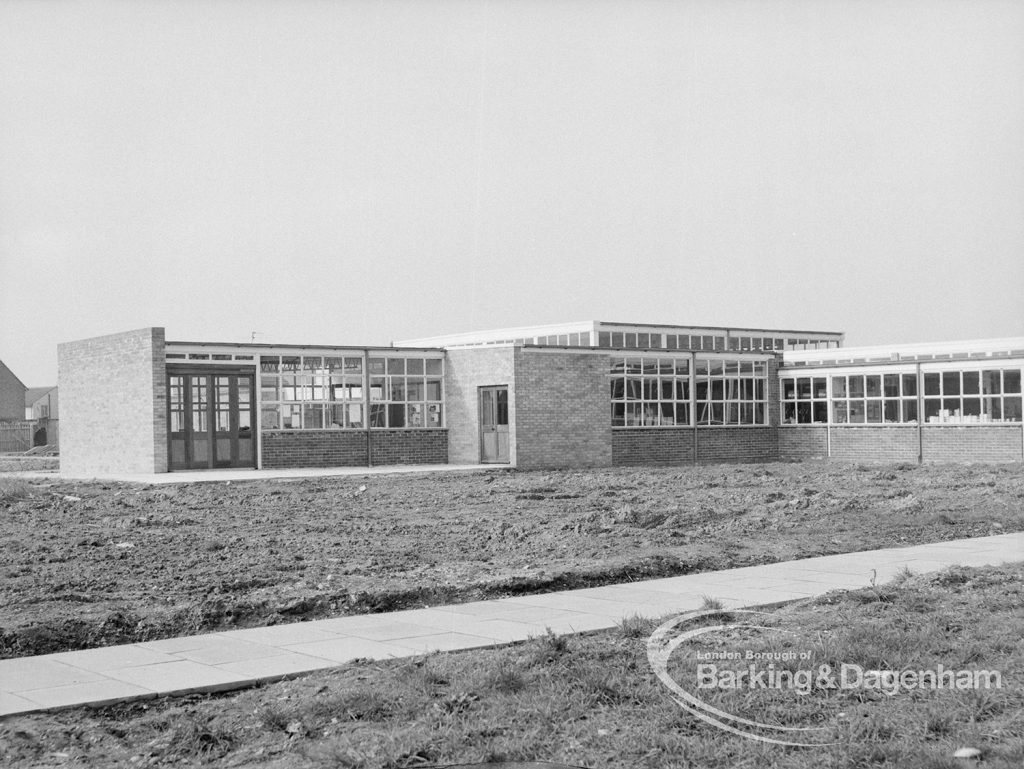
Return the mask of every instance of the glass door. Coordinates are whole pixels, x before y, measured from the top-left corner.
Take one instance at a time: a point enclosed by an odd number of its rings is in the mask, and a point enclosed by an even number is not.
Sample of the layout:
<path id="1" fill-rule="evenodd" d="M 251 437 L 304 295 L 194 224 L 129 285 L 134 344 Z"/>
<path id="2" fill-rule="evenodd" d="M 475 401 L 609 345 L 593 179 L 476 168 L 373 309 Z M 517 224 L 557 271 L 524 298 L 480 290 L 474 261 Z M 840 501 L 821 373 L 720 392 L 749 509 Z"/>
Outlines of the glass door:
<path id="1" fill-rule="evenodd" d="M 254 439 L 252 427 L 252 396 L 255 378 L 250 373 L 212 371 L 171 372 L 168 377 L 168 408 L 169 466 L 171 470 L 219 468 L 226 467 L 253 467 L 255 463 Z"/>

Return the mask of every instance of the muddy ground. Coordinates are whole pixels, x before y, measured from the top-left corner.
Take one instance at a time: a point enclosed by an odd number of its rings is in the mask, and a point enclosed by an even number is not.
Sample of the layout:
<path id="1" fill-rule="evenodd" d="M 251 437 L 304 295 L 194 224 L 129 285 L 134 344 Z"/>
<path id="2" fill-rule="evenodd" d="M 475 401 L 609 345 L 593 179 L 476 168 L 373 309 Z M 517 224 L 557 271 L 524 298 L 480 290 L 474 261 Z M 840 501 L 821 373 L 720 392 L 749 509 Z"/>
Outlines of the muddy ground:
<path id="1" fill-rule="evenodd" d="M 351 613 L 378 611 L 723 568 L 834 553 L 1024 530 L 1024 474 L 1020 465 L 925 466 L 921 465 L 773 464 L 546 472 L 490 471 L 152 486 L 16 479 L 0 475 L 0 525 L 5 550 L 0 569 L 0 657 L 19 656 L 228 628 L 271 624 Z"/>

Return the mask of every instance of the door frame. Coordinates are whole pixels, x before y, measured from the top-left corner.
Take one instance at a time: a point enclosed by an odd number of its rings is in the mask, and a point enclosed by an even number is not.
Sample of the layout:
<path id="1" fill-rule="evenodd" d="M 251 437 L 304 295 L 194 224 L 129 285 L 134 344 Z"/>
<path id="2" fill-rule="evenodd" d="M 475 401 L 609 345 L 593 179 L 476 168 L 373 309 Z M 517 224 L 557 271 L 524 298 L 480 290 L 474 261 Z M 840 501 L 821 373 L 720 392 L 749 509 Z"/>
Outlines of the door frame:
<path id="1" fill-rule="evenodd" d="M 480 464 L 511 464 L 511 446 L 509 385 L 504 384 L 477 386 L 478 438 L 478 454 Z M 485 445 L 484 392 L 493 393 L 492 406 L 494 413 L 494 428 L 504 427 L 504 431 L 496 429 L 492 431 L 497 437 L 496 453 L 497 459 L 486 459 Z M 497 421 L 498 417 L 497 397 L 498 393 L 505 393 L 505 413 L 506 421 L 503 426 Z M 504 438 L 504 458 L 502 458 L 502 434 Z"/>
<path id="2" fill-rule="evenodd" d="M 258 467 L 258 451 L 257 418 L 258 408 L 256 388 L 257 377 L 253 368 L 244 366 L 188 366 L 168 365 L 165 378 L 167 414 L 167 459 L 169 472 L 209 469 L 254 468 Z M 206 379 L 207 393 L 206 417 L 208 426 L 207 433 L 209 442 L 208 459 L 205 465 L 196 467 L 192 457 L 193 448 L 191 439 L 191 377 L 202 377 Z M 232 459 L 227 462 L 216 462 L 216 439 L 215 383 L 214 378 L 220 376 L 235 377 L 231 390 L 231 398 L 234 405 L 230 410 L 231 440 Z M 185 467 L 173 466 L 173 436 L 171 425 L 172 411 L 170 407 L 170 378 L 178 376 L 184 377 L 183 388 L 183 401 L 185 433 Z M 249 380 L 250 440 L 252 457 L 251 462 L 242 463 L 233 458 L 237 456 L 239 447 L 238 404 L 238 379 L 245 377 Z"/>

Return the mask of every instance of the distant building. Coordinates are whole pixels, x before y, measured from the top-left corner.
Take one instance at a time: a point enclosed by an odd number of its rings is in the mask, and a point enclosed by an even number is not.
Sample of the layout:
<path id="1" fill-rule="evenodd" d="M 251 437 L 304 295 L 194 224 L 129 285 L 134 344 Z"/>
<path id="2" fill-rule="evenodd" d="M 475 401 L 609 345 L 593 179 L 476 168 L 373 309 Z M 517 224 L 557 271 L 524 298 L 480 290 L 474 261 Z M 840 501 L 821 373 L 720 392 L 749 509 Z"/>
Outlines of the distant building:
<path id="1" fill-rule="evenodd" d="M 27 389 L 23 382 L 0 360 L 0 421 L 19 421 L 25 418 L 25 394 Z"/>
<path id="2" fill-rule="evenodd" d="M 59 445 L 59 422 L 58 389 L 55 385 L 46 387 L 28 388 L 25 400 L 25 418 L 32 421 L 31 432 L 32 436 L 31 441 L 33 446 L 46 446 L 55 447 Z"/>
<path id="3" fill-rule="evenodd" d="M 504 464 L 526 469 L 816 458 L 899 461 L 1021 461 L 1024 454 L 1021 381 L 1024 338 L 852 349 L 842 347 L 842 332 L 585 322 L 407 340 L 391 347 L 286 345 L 167 341 L 160 327 L 59 345 L 62 471 L 70 474 L 143 473 L 222 467 L 319 467 L 391 464 Z"/>
<path id="4" fill-rule="evenodd" d="M 50 419 L 58 419 L 58 388 L 54 386 L 27 388 L 25 398 L 25 419 L 29 420 Z"/>

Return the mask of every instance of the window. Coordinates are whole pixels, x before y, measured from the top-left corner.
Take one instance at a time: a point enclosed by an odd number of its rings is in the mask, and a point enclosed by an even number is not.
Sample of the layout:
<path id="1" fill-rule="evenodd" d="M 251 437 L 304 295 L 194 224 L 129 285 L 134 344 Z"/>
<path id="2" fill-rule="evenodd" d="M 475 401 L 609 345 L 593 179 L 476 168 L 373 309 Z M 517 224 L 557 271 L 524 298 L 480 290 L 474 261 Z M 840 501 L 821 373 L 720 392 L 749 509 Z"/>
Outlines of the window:
<path id="1" fill-rule="evenodd" d="M 1021 422 L 1021 369 L 986 369 L 988 370 L 930 372 L 924 373 L 924 418 L 928 424 L 951 424 L 1006 422 Z"/>
<path id="2" fill-rule="evenodd" d="M 966 371 L 927 371 L 922 374 L 921 392 L 925 412 L 918 414 L 918 374 L 908 372 L 849 374 L 829 376 L 832 424 L 916 424 L 920 418 L 930 424 L 959 424 L 1021 421 L 1021 369 L 989 369 Z M 781 398 L 784 423 L 824 422 L 819 407 L 820 377 L 783 377 Z"/>
<path id="3" fill-rule="evenodd" d="M 439 428 L 443 426 L 443 376 L 442 361 L 437 359 L 382 357 L 371 357 L 369 362 L 370 427 L 389 428 Z"/>
<path id="4" fill-rule="evenodd" d="M 786 377 L 781 380 L 782 396 L 782 420 L 784 424 L 825 424 L 828 420 L 827 377 Z"/>
<path id="5" fill-rule="evenodd" d="M 916 373 L 890 373 L 886 374 L 861 374 L 832 376 L 832 422 L 839 424 L 915 423 L 918 419 L 916 394 L 917 390 Z"/>
<path id="6" fill-rule="evenodd" d="M 621 358 L 615 357 L 610 360 L 610 389 L 612 427 L 649 426 L 690 426 L 690 392 L 689 359 L 637 357 Z"/>
<path id="7" fill-rule="evenodd" d="M 262 429 L 305 430 L 356 429 L 394 427 L 443 428 L 443 364 L 441 359 L 384 357 L 370 359 L 365 372 L 363 356 L 341 355 L 332 356 L 260 356 L 261 423 Z"/>
<path id="8" fill-rule="evenodd" d="M 697 359 L 695 375 L 696 423 L 700 425 L 767 425 L 767 365 L 765 361 L 741 359 Z"/>

